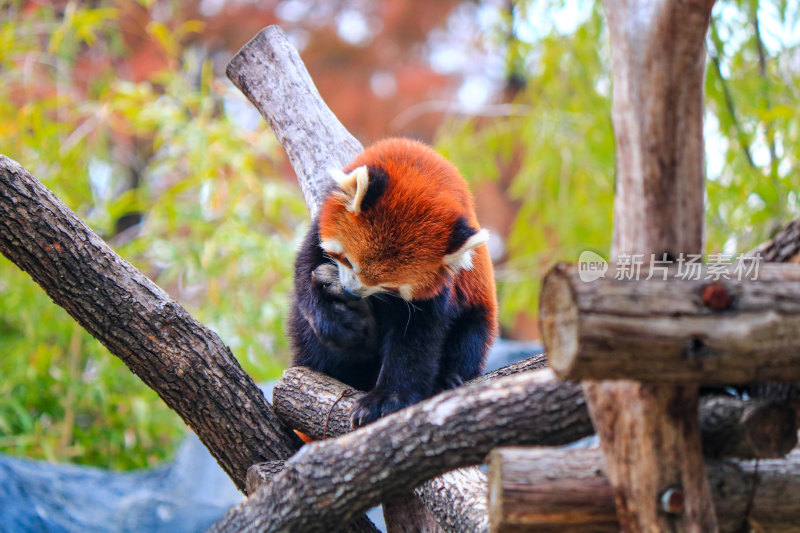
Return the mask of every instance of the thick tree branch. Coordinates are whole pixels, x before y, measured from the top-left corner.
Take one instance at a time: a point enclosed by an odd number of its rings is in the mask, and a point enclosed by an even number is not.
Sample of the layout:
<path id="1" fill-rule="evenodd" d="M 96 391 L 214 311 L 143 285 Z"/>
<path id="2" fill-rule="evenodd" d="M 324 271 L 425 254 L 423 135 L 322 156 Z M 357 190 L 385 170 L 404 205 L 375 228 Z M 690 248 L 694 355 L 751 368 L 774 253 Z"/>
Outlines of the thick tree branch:
<path id="1" fill-rule="evenodd" d="M 339 436 L 351 431 L 349 413 L 358 397 L 363 394 L 331 378 L 304 368 L 289 368 L 273 390 L 273 401 L 280 406 L 277 412 L 289 424 L 313 438 L 320 440 Z M 446 530 L 454 532 L 476 532 L 488 530 L 485 475 L 476 467 L 466 467 L 427 481 L 415 488 L 414 492 Z M 502 368 L 475 379 L 470 383 L 480 383 L 519 372 L 544 368 L 547 364 L 545 354 L 541 354 Z M 590 433 L 593 428 L 584 425 L 575 428 L 577 439 Z"/>
<path id="2" fill-rule="evenodd" d="M 589 427 L 587 412 L 582 403 L 580 385 L 555 382 L 548 370 L 525 373 L 460 387 L 388 416 L 366 427 L 340 437 L 307 445 L 286 463 L 286 470 L 276 476 L 216 525 L 216 530 L 275 531 L 325 531 L 326 524 L 338 523 L 387 498 L 410 491 L 425 480 L 453 469 L 481 463 L 487 452 L 502 443 L 558 445 L 575 440 L 574 427 Z M 552 414 L 553 406 L 572 406 L 572 413 L 562 410 Z"/>
<path id="3" fill-rule="evenodd" d="M 269 26 L 261 31 L 232 58 L 226 70 L 228 76 L 259 110 L 270 126 L 286 152 L 296 173 L 308 207 L 313 218 L 316 214 L 332 181 L 328 173 L 331 168 L 342 169 L 364 149 L 339 121 L 323 101 L 296 50 L 288 41 L 279 26 Z"/>
<path id="4" fill-rule="evenodd" d="M 606 475 L 600 450 L 563 450 L 536 448 L 499 448 L 489 454 L 492 532 L 528 532 L 618 532 L 621 528 L 616 518 L 613 492 Z M 800 497 L 800 450 L 796 450 L 785 459 L 754 462 L 736 461 L 710 461 L 707 466 L 716 510 L 721 531 L 736 533 L 745 531 L 796 532 L 800 521 L 800 506 L 795 505 Z"/>
<path id="5" fill-rule="evenodd" d="M 0 251 L 35 280 L 58 305 L 62 307 L 157 393 L 191 427 L 239 488 L 244 490 L 246 469 L 253 463 L 286 458 L 298 448 L 299 440 L 277 420 L 261 391 L 244 371 L 218 336 L 190 316 L 186 310 L 115 252 L 46 188 L 17 163 L 0 155 Z"/>

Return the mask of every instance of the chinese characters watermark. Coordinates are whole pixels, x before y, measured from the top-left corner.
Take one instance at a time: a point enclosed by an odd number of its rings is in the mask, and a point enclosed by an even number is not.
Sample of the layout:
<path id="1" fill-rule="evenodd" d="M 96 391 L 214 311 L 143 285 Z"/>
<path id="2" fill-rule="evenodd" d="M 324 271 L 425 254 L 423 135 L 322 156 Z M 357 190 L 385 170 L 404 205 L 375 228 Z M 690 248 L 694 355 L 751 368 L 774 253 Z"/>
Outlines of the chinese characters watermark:
<path id="1" fill-rule="evenodd" d="M 578 270 L 579 278 L 585 283 L 608 277 L 617 280 L 632 280 L 669 279 L 718 281 L 722 280 L 757 280 L 761 258 L 760 254 L 749 255 L 715 254 L 708 255 L 704 263 L 702 254 L 680 254 L 676 259 L 664 254 L 660 257 L 655 254 L 619 254 L 614 262 L 610 263 L 597 253 L 590 251 L 584 251 L 579 255 Z"/>

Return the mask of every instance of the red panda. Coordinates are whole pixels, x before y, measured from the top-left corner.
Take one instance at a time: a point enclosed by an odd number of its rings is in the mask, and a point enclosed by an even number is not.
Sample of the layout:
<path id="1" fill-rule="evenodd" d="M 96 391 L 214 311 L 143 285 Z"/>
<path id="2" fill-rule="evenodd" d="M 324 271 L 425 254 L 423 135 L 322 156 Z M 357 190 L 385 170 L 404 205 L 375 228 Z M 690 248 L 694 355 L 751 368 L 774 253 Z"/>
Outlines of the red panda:
<path id="1" fill-rule="evenodd" d="M 493 270 L 486 244 L 488 232 L 479 228 L 468 186 L 456 167 L 425 144 L 407 139 L 387 139 L 370 146 L 342 171 L 332 171 L 336 184 L 326 198 L 301 247 L 295 263 L 294 295 L 289 316 L 289 335 L 293 351 L 292 365 L 307 366 L 367 392 L 356 404 L 352 413 L 353 424 L 358 427 L 481 374 L 487 352 L 497 331 L 497 307 Z"/>

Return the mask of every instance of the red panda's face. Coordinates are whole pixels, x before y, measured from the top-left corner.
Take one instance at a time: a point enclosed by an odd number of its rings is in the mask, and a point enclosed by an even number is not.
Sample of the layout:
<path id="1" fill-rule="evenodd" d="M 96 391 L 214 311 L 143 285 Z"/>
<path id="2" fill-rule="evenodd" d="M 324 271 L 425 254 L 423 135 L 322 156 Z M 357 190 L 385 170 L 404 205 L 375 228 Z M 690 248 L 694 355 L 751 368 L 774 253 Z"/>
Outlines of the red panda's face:
<path id="1" fill-rule="evenodd" d="M 446 160 L 435 154 L 437 166 L 413 164 L 403 160 L 404 153 L 399 154 L 399 161 L 388 158 L 385 152 L 377 165 L 362 165 L 347 173 L 335 172 L 338 190 L 331 194 L 320 210 L 320 233 L 321 249 L 337 264 L 340 281 L 347 292 L 364 297 L 379 293 L 392 293 L 406 300 L 431 298 L 437 294 L 457 271 L 472 268 L 472 252 L 488 240 L 488 231 L 477 229 L 471 207 L 471 199 L 462 178 Z"/>

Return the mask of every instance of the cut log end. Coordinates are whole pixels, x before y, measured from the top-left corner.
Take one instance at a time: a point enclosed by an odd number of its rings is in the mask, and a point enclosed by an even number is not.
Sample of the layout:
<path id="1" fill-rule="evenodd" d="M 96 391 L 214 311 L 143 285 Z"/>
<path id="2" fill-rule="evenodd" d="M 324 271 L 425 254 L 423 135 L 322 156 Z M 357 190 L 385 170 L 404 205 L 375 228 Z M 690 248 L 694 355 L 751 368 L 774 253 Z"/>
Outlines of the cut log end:
<path id="1" fill-rule="evenodd" d="M 543 282 L 542 295 L 547 294 L 547 298 L 540 298 L 540 326 L 543 337 L 548 347 L 549 362 L 557 377 L 562 379 L 570 374 L 578 354 L 578 325 L 579 315 L 575 296 L 569 279 L 560 263 L 547 274 Z"/>

